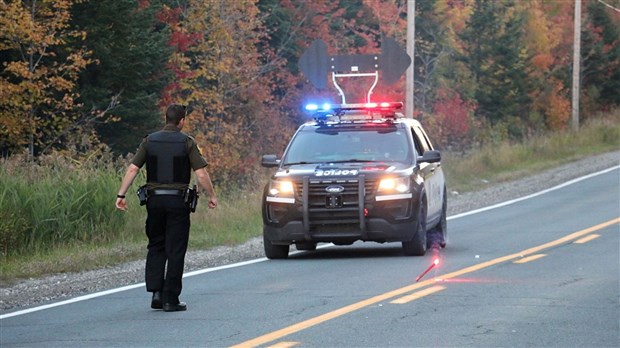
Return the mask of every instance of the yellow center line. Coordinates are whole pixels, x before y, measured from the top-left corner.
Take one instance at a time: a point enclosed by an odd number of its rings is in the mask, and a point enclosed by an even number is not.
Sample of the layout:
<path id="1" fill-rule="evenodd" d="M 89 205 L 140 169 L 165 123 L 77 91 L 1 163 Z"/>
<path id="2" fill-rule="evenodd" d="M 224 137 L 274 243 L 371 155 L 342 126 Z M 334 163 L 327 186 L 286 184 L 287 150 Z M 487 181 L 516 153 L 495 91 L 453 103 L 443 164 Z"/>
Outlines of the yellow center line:
<path id="1" fill-rule="evenodd" d="M 601 236 L 597 234 L 591 234 L 591 235 L 581 238 L 575 241 L 574 242 L 574 243 L 579 244 L 583 244 L 588 242 Z"/>
<path id="2" fill-rule="evenodd" d="M 390 303 L 395 304 L 405 304 L 420 298 L 434 293 L 443 290 L 447 288 L 443 286 L 434 286 L 428 288 L 403 297 L 397 299 L 390 302 Z"/>
<path id="3" fill-rule="evenodd" d="M 289 341 L 291 342 L 280 342 L 270 346 L 267 348 L 290 348 L 300 344 L 300 342 L 295 342 Z"/>
<path id="4" fill-rule="evenodd" d="M 407 286 L 372 297 L 315 317 L 272 332 L 241 343 L 230 347 L 232 348 L 251 347 L 256 347 L 306 329 L 363 308 L 435 283 L 434 279 L 430 279 Z M 509 255 L 501 257 L 464 268 L 463 269 L 440 276 L 438 278 L 447 279 L 454 278 L 486 268 L 515 259 L 521 258 L 565 243 L 614 224 L 620 223 L 620 217 L 619 217 L 568 235 L 553 241 Z"/>
<path id="5" fill-rule="evenodd" d="M 513 262 L 514 263 L 520 264 L 525 263 L 539 259 L 548 255 L 544 254 L 535 254 L 537 255 L 533 255 L 519 259 Z"/>

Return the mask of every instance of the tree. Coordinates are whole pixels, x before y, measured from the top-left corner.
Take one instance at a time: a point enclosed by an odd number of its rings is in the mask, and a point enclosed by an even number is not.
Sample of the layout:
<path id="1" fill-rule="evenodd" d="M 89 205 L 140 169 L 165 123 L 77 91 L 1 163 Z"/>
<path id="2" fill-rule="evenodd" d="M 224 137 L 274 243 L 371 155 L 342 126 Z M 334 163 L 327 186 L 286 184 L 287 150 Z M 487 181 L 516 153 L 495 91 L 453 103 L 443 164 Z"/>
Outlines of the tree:
<path id="1" fill-rule="evenodd" d="M 477 115 L 482 116 L 493 122 L 504 121 L 516 126 L 516 120 L 525 120 L 529 112 L 531 86 L 527 78 L 530 56 L 523 43 L 522 38 L 524 17 L 522 12 L 517 10 L 511 0 L 496 1 L 484 0 L 475 0 L 472 14 L 468 22 L 468 26 L 461 35 L 465 48 L 465 54 L 460 56 L 471 72 L 476 84 L 475 98 L 478 105 Z M 522 131 L 514 127 L 509 130 L 513 136 L 520 136 Z"/>
<path id="2" fill-rule="evenodd" d="M 169 25 L 173 32 L 170 43 L 175 50 L 168 63 L 175 76 L 173 83 L 169 85 L 163 98 L 165 102 L 174 101 L 188 104 L 191 111 L 188 121 L 188 133 L 194 134 L 206 158 L 211 161 L 211 170 L 216 181 L 223 184 L 242 183 L 251 181 L 254 164 L 258 162 L 258 154 L 270 140 L 278 139 L 286 125 L 275 116 L 272 94 L 272 79 L 264 73 L 272 68 L 273 54 L 268 50 L 257 51 L 266 39 L 255 1 L 208 1 L 190 0 L 177 7 L 165 7 L 159 15 L 160 19 Z"/>
<path id="3" fill-rule="evenodd" d="M 0 150 L 9 152 L 28 144 L 28 153 L 33 156 L 39 151 L 59 142 L 66 137 L 79 119 L 79 109 L 77 83 L 79 73 L 90 63 L 89 52 L 78 44 L 74 47 L 69 47 L 68 42 L 82 42 L 86 37 L 85 32 L 70 27 L 71 7 L 80 0 L 25 0 L 23 1 L 0 1 L 0 48 L 3 70 L 0 76 Z"/>
<path id="4" fill-rule="evenodd" d="M 449 36 L 447 31 L 449 27 L 445 25 L 445 8 L 441 8 L 437 2 L 421 2 L 415 6 L 417 11 L 416 15 L 415 80 L 414 93 L 416 109 L 422 116 L 433 112 L 433 105 L 432 101 L 436 100 L 436 93 L 439 89 L 439 81 L 440 75 L 436 70 L 441 67 L 442 61 L 449 57 L 452 50 L 448 43 Z M 440 98 L 442 101 L 446 98 Z"/>
<path id="5" fill-rule="evenodd" d="M 117 152 L 125 153 L 136 149 L 138 142 L 136 135 L 141 136 L 161 127 L 163 123 L 162 113 L 157 104 L 164 88 L 170 81 L 170 73 L 166 68 L 172 49 L 167 45 L 171 32 L 154 16 L 162 7 L 159 1 L 113 0 L 98 0 L 83 3 L 75 6 L 73 24 L 88 34 L 86 44 L 97 64 L 92 64 L 80 74 L 80 91 L 83 103 L 83 113 L 105 113 L 107 117 L 99 120 L 95 128 L 101 139 Z"/>
<path id="6" fill-rule="evenodd" d="M 462 146 L 466 141 L 470 130 L 471 116 L 473 109 L 472 105 L 466 104 L 455 91 L 440 88 L 436 94 L 436 99 L 434 107 L 434 112 L 431 117 L 425 119 L 428 124 L 428 130 L 433 132 L 435 146 Z"/>
<path id="7" fill-rule="evenodd" d="M 586 92 L 590 104 L 596 105 L 598 109 L 608 109 L 614 106 L 620 106 L 620 14 L 599 2 L 593 1 L 587 3 L 587 14 L 582 34 L 582 54 L 583 58 L 582 83 L 582 90 Z"/>
<path id="8" fill-rule="evenodd" d="M 566 127 L 570 116 L 570 97 L 569 70 L 570 60 L 565 58 L 571 56 L 572 46 L 572 34 L 568 29 L 572 27 L 571 7 L 561 2 L 549 2 L 541 0 L 534 0 L 522 4 L 526 17 L 524 24 L 524 43 L 532 58 L 528 78 L 532 86 L 530 96 L 532 100 L 531 115 L 528 120 L 532 129 L 544 129 L 544 124 L 550 129 L 561 129 Z M 556 18 L 561 20 L 553 22 Z"/>

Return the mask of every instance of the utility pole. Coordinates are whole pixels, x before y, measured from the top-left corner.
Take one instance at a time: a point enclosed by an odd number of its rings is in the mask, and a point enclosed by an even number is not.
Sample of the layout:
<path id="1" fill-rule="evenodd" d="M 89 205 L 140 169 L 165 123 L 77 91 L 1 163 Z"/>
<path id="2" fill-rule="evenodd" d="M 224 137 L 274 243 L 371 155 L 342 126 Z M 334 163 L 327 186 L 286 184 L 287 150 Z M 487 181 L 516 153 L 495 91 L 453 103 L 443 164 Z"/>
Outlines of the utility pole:
<path id="1" fill-rule="evenodd" d="M 406 50 L 411 58 L 411 63 L 406 72 L 406 90 L 405 113 L 405 118 L 413 118 L 414 102 L 414 85 L 415 39 L 415 0 L 407 0 L 407 29 Z"/>
<path id="2" fill-rule="evenodd" d="M 575 0 L 574 11 L 574 31 L 573 54 L 572 90 L 572 115 L 571 122 L 573 131 L 578 131 L 579 127 L 579 109 L 580 87 L 580 53 L 581 31 L 581 0 Z"/>

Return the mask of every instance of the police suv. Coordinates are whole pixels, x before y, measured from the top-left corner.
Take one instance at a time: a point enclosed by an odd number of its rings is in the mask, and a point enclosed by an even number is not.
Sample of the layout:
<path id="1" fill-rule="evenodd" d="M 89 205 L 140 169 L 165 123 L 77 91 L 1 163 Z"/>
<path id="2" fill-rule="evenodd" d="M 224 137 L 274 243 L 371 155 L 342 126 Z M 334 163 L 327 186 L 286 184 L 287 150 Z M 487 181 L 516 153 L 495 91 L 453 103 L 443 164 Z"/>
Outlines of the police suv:
<path id="1" fill-rule="evenodd" d="M 305 108 L 314 113 L 314 120 L 299 127 L 287 147 L 281 159 L 274 155 L 263 155 L 261 166 L 278 168 L 264 189 L 262 205 L 264 248 L 266 256 L 271 259 L 288 258 L 290 244 L 295 244 L 297 250 L 315 250 L 318 242 L 328 242 L 338 245 L 349 245 L 356 241 L 400 242 L 405 255 L 422 256 L 431 245 L 431 235 L 444 248 L 447 235 L 446 213 L 447 207 L 445 181 L 440 162 L 440 152 L 434 149 L 427 135 L 417 120 L 404 118 L 397 110 L 402 109 L 402 102 L 329 105 L 310 105 Z"/>

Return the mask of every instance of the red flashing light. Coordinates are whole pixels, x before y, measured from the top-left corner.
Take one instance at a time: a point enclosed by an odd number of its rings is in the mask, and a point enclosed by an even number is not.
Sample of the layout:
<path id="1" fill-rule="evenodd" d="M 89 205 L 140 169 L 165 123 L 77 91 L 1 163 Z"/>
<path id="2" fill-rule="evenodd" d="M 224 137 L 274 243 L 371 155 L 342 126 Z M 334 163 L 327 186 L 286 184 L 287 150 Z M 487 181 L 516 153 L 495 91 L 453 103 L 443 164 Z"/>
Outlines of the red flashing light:
<path id="1" fill-rule="evenodd" d="M 385 102 L 378 103 L 372 102 L 370 103 L 368 103 L 364 104 L 364 107 L 367 108 L 389 108 L 394 107 L 398 104 L 395 103 Z"/>
<path id="2" fill-rule="evenodd" d="M 433 262 L 435 266 L 439 264 L 440 261 L 439 258 L 436 258 Z"/>

